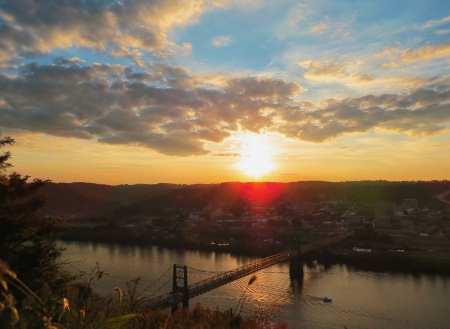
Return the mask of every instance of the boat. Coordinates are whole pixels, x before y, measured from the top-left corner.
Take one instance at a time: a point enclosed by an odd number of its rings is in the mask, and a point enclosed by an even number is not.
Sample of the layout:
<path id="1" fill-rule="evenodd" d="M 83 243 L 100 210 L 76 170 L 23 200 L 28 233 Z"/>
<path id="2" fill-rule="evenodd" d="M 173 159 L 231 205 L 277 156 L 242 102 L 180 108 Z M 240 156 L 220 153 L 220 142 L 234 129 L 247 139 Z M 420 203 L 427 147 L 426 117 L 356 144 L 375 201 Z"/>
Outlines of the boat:
<path id="1" fill-rule="evenodd" d="M 323 300 L 325 302 L 332 302 L 332 299 L 327 297 L 324 297 Z"/>

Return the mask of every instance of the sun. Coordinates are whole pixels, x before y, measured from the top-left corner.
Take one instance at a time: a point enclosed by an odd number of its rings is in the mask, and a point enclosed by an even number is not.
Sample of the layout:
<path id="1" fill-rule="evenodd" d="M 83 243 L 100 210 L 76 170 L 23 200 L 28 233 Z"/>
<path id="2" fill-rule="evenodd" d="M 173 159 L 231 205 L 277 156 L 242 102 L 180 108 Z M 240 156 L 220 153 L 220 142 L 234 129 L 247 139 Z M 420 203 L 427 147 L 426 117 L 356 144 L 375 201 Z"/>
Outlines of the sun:
<path id="1" fill-rule="evenodd" d="M 272 153 L 266 139 L 266 135 L 250 135 L 245 138 L 243 153 L 242 151 L 241 155 L 241 159 L 237 165 L 237 168 L 242 171 L 245 175 L 257 178 L 269 173 L 275 168 L 275 166 L 272 160 Z"/>
<path id="2" fill-rule="evenodd" d="M 257 178 L 262 176 L 270 172 L 274 167 L 270 157 L 264 154 L 252 154 L 243 156 L 242 160 L 238 164 L 238 168 L 242 171 L 247 175 Z"/>

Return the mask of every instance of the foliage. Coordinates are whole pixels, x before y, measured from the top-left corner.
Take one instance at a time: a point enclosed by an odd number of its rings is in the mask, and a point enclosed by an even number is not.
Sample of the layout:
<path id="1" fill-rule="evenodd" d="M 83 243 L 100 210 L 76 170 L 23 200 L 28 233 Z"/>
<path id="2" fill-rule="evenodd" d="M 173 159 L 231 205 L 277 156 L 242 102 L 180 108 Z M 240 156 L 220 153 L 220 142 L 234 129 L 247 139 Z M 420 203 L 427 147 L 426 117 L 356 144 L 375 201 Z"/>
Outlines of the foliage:
<path id="1" fill-rule="evenodd" d="M 0 171 L 4 171 L 8 168 L 13 166 L 12 165 L 6 161 L 10 160 L 11 154 L 8 150 L 8 152 L 4 152 L 1 156 L 0 154 Z M 0 138 L 0 147 L 3 147 L 7 145 L 13 145 L 14 141 L 15 140 L 9 137 L 3 137 L 5 138 Z"/>
<path id="2" fill-rule="evenodd" d="M 257 279 L 257 276 L 255 275 L 253 275 L 249 280 L 246 287 L 245 287 L 244 291 L 237 304 L 234 310 L 234 314 L 235 313 L 239 305 L 241 305 L 240 310 L 238 314 L 239 317 L 241 313 L 242 312 L 245 300 L 244 296 L 249 286 L 253 284 Z"/>
<path id="3" fill-rule="evenodd" d="M 7 162 L 10 158 L 12 153 L 8 152 L 3 152 L 3 154 L 0 154 L 0 172 L 4 171 L 8 168 L 13 166 L 8 162 Z M 0 138 L 0 147 L 2 147 L 6 145 L 12 145 L 15 141 L 9 137 L 4 137 L 6 138 Z M 1 175 L 0 176 L 0 185 L 8 186 L 9 182 L 5 176 Z"/>
<path id="4" fill-rule="evenodd" d="M 45 197 L 38 192 L 48 181 L 39 179 L 29 180 L 29 176 L 23 176 L 14 172 L 7 176 L 7 184 L 0 184 L 0 259 L 8 263 L 12 271 L 18 274 L 27 285 L 34 289 L 40 288 L 46 282 L 50 284 L 56 283 L 59 275 L 56 263 L 62 251 L 56 246 L 56 242 L 63 229 L 64 221 L 62 217 L 42 217 L 39 212 L 45 204 Z M 11 156 L 9 151 L 0 156 L 0 169 L 4 170 L 12 166 L 8 162 Z M 0 139 L 0 146 L 12 145 L 14 141 L 10 137 Z"/>
<path id="5" fill-rule="evenodd" d="M 222 311 L 203 308 L 198 304 L 191 310 L 186 309 L 178 310 L 175 314 L 171 315 L 161 311 L 154 311 L 146 308 L 146 298 L 137 298 L 136 289 L 139 279 L 127 281 L 127 292 L 116 299 L 112 295 L 100 296 L 92 290 L 92 282 L 107 274 L 99 269 L 98 263 L 88 275 L 86 282 L 78 284 L 66 284 L 65 289 L 60 291 L 61 296 L 56 296 L 47 287 L 41 291 L 39 296 L 26 286 L 4 263 L 0 263 L 0 329 L 38 329 L 42 328 L 53 329 L 104 329 L 108 328 L 137 329 L 179 329 L 183 328 L 196 329 L 228 328 L 232 329 L 254 329 L 258 328 L 287 329 L 286 325 L 269 321 L 251 320 L 245 320 L 239 316 L 233 316 L 230 311 Z M 18 304 L 14 297 L 14 293 L 10 291 L 9 286 L 16 286 L 26 297 L 22 303 Z M 248 287 L 256 280 L 256 275 L 249 280 Z"/>
<path id="6" fill-rule="evenodd" d="M 89 328 L 102 329 L 119 325 L 135 318 L 142 317 L 140 314 L 121 314 L 118 316 L 111 316 L 113 312 L 104 312 L 106 309 L 119 310 L 121 307 L 110 307 L 105 303 L 105 299 L 98 296 L 90 288 L 85 286 L 83 293 L 78 295 L 75 301 L 72 300 L 72 305 L 82 304 L 85 308 L 77 309 L 70 308 L 71 302 L 66 298 L 56 298 L 46 285 L 42 290 L 39 296 L 20 280 L 13 271 L 11 271 L 5 263 L 0 263 L 0 327 L 6 329 L 32 329 L 45 328 L 49 329 L 68 328 Z M 8 286 L 12 286 L 26 296 L 20 304 L 17 303 L 13 293 Z M 74 290 L 76 286 L 68 285 L 66 288 Z M 100 277 L 101 272 L 97 271 L 94 276 Z M 87 295 L 86 291 L 90 291 Z"/>
<path id="7" fill-rule="evenodd" d="M 243 319 L 239 316 L 232 316 L 229 311 L 222 312 L 218 310 L 213 310 L 206 308 L 202 308 L 199 303 L 191 310 L 180 310 L 168 319 L 165 329 L 181 329 L 185 328 L 194 329 L 223 329 L 227 328 L 250 329 L 262 329 L 266 328 L 277 329 L 286 329 L 289 327 L 285 324 L 272 322 L 271 321 Z M 153 327 L 145 327 L 149 329 Z"/>

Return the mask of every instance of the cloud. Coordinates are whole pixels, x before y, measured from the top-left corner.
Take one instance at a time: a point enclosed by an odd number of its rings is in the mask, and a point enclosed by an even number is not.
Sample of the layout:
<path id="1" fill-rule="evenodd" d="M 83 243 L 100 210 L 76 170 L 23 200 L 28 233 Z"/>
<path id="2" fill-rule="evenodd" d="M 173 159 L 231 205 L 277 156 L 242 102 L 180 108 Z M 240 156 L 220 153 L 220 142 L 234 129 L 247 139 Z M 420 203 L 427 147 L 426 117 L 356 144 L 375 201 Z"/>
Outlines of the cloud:
<path id="1" fill-rule="evenodd" d="M 439 25 L 449 22 L 450 22 L 450 15 L 439 20 L 431 20 L 427 22 L 421 26 L 417 26 L 417 29 L 421 30 L 433 27 Z"/>
<path id="2" fill-rule="evenodd" d="M 132 145 L 147 147 L 164 154 L 180 156 L 199 155 L 210 153 L 205 147 L 205 141 L 219 143 L 240 129 L 257 132 L 273 125 L 273 111 L 283 107 L 303 90 L 299 85 L 278 79 L 242 78 L 230 79 L 222 89 L 210 89 L 197 84 L 185 68 L 163 64 L 152 64 L 149 71 L 134 71 L 127 66 L 98 64 L 81 65 L 81 60 L 65 60 L 58 58 L 53 65 L 26 64 L 20 67 L 18 75 L 0 75 L 0 126 L 59 136 L 86 139 L 96 139 L 102 143 Z"/>
<path id="3" fill-rule="evenodd" d="M 291 121 L 279 127 L 278 131 L 289 137 L 314 142 L 321 142 L 332 139 L 343 134 L 367 132 L 372 129 L 398 133 L 406 133 L 413 137 L 427 136 L 448 131 L 447 125 L 450 121 L 450 85 L 447 81 L 439 85 L 431 85 L 427 88 L 421 88 L 414 90 L 408 94 L 400 95 L 395 94 L 369 95 L 358 98 L 350 98 L 342 100 L 329 100 L 323 103 L 324 107 L 311 111 L 297 111 L 296 122 L 294 122 L 293 110 L 290 110 Z"/>
<path id="4" fill-rule="evenodd" d="M 392 61 L 382 64 L 382 67 L 386 67 L 390 68 L 395 67 L 399 67 L 403 65 L 419 61 L 430 61 L 443 58 L 446 58 L 450 56 L 450 44 L 440 44 L 438 45 L 429 45 L 414 49 L 411 48 L 402 50 L 398 48 L 388 48 L 384 49 L 381 53 L 374 54 L 373 57 L 377 58 L 381 58 L 386 57 Z"/>
<path id="5" fill-rule="evenodd" d="M 450 29 L 438 29 L 440 30 L 436 30 L 434 33 L 438 35 L 444 35 L 450 33 Z"/>
<path id="6" fill-rule="evenodd" d="M 331 61 L 322 61 L 324 62 L 316 61 L 311 61 L 308 67 L 308 71 L 302 76 L 306 78 L 310 77 L 331 76 L 344 76 L 345 68 L 343 65 L 335 63 Z M 302 61 L 299 65 L 301 66 L 305 64 Z"/>
<path id="7" fill-rule="evenodd" d="M 242 96 L 248 98 L 270 98 L 279 97 L 283 98 L 296 96 L 306 90 L 294 82 L 286 82 L 281 79 L 259 79 L 255 77 L 250 77 L 248 78 L 237 78 L 228 81 L 227 91 L 233 93 L 237 93 Z"/>
<path id="8" fill-rule="evenodd" d="M 141 52 L 137 49 L 130 50 L 127 48 L 122 46 L 112 50 L 110 53 L 112 56 L 119 57 L 123 57 L 132 59 L 139 66 L 144 66 L 143 61 L 141 61 L 142 52 Z"/>
<path id="9" fill-rule="evenodd" d="M 216 153 L 212 155 L 215 155 L 213 156 L 224 157 L 233 157 L 233 158 L 237 157 L 239 158 L 243 156 L 239 153 Z"/>
<path id="10" fill-rule="evenodd" d="M 327 79 L 338 80 L 342 81 L 343 79 L 349 81 L 347 82 L 365 83 L 373 81 L 374 79 L 371 74 L 365 73 L 348 73 L 348 67 L 354 64 L 350 64 L 344 65 L 330 61 L 302 61 L 296 63 L 303 68 L 307 68 L 307 71 L 301 75 L 303 78 L 310 79 Z"/>
<path id="11" fill-rule="evenodd" d="M 153 59 L 159 61 L 173 60 L 181 56 L 187 56 L 191 54 L 193 48 L 191 43 L 184 43 L 180 46 L 176 44 L 172 43 L 169 43 L 164 50 L 152 53 L 152 57 Z"/>
<path id="12" fill-rule="evenodd" d="M 430 61 L 436 59 L 448 57 L 450 56 L 450 44 L 440 44 L 442 45 L 426 46 L 416 49 L 409 49 L 404 51 L 401 56 L 401 60 L 408 63 L 418 61 L 420 60 L 425 61 Z"/>
<path id="13" fill-rule="evenodd" d="M 329 29 L 329 27 L 326 23 L 322 22 L 319 23 L 313 26 L 311 26 L 309 30 L 311 33 L 322 34 L 326 31 L 325 30 Z"/>
<path id="14" fill-rule="evenodd" d="M 231 37 L 229 36 L 217 36 L 212 39 L 212 44 L 217 47 L 223 47 L 228 46 L 231 42 Z"/>
<path id="15" fill-rule="evenodd" d="M 65 58 L 61 56 L 60 56 L 56 58 L 55 57 L 54 64 L 61 65 L 73 65 L 83 64 L 87 61 L 85 61 L 77 57 L 69 58 Z"/>
<path id="16" fill-rule="evenodd" d="M 56 48 L 85 47 L 104 50 L 110 47 L 114 47 L 112 54 L 116 56 L 123 54 L 132 58 L 136 59 L 138 50 L 155 51 L 161 51 L 168 47 L 178 47 L 167 40 L 167 33 L 173 26 L 184 26 L 193 22 L 205 11 L 213 8 L 214 4 L 201 0 L 188 1 L 174 0 L 159 1 L 153 0 L 97 1 L 70 1 L 48 0 L 39 1 L 17 0 L 5 0 L 0 6 L 0 11 L 4 19 L 0 29 L 0 60 L 4 61 L 14 59 L 26 52 L 39 53 L 47 53 Z M 188 44 L 180 46 L 185 52 L 190 51 Z"/>
<path id="17" fill-rule="evenodd" d="M 365 133 L 370 130 L 407 134 L 414 137 L 426 136 L 446 132 L 450 123 L 450 80 L 447 76 L 422 82 L 422 87 L 400 94 L 367 95 L 360 98 L 326 99 L 317 106 L 299 99 L 305 89 L 298 84 L 280 79 L 249 77 L 231 78 L 216 86 L 200 84 L 202 77 L 193 77 L 186 68 L 164 64 L 150 64 L 148 70 L 141 69 L 136 71 L 127 66 L 98 64 L 84 65 L 82 60 L 74 58 L 70 59 L 56 58 L 52 65 L 28 64 L 22 65 L 16 75 L 0 74 L 0 127 L 66 137 L 97 140 L 102 143 L 128 145 L 146 147 L 170 156 L 187 156 L 209 154 L 210 150 L 206 148 L 206 142 L 218 143 L 238 132 L 277 132 L 289 138 L 318 143 L 331 140 L 345 134 Z M 334 74 L 342 69 L 338 66 L 317 69 L 316 74 Z"/>
<path id="18" fill-rule="evenodd" d="M 331 39 L 341 38 L 342 39 L 346 39 L 350 34 L 349 28 L 350 22 L 348 15 L 344 21 L 337 21 L 325 15 L 322 20 L 311 23 L 315 18 L 316 14 L 314 6 L 304 4 L 300 3 L 290 9 L 286 17 L 277 26 L 274 31 L 276 36 L 280 39 L 285 39 L 288 37 L 293 37 L 297 38 L 300 36 L 308 37 L 312 34 L 324 36 Z"/>
<path id="19" fill-rule="evenodd" d="M 301 31 L 300 26 L 301 22 L 312 13 L 312 10 L 307 8 L 307 5 L 300 3 L 290 9 L 285 19 L 280 22 L 278 26 L 275 30 L 275 33 L 279 39 L 284 39 L 289 36 L 298 35 L 298 32 Z"/>
<path id="20" fill-rule="evenodd" d="M 397 68 L 401 66 L 401 64 L 397 62 L 390 62 L 386 63 L 383 63 L 381 67 L 384 68 Z"/>
<path id="21" fill-rule="evenodd" d="M 399 48 L 385 48 L 381 53 L 377 53 L 372 55 L 373 57 L 378 58 L 388 57 L 389 58 L 394 58 L 394 56 L 402 52 L 403 50 Z"/>
<path id="22" fill-rule="evenodd" d="M 329 38 L 334 39 L 338 38 L 345 39 L 349 37 L 351 33 L 348 29 L 349 21 L 342 22 L 336 21 L 327 16 L 326 16 L 324 21 L 320 21 L 319 23 L 309 27 L 309 33 L 322 35 L 326 35 Z"/>

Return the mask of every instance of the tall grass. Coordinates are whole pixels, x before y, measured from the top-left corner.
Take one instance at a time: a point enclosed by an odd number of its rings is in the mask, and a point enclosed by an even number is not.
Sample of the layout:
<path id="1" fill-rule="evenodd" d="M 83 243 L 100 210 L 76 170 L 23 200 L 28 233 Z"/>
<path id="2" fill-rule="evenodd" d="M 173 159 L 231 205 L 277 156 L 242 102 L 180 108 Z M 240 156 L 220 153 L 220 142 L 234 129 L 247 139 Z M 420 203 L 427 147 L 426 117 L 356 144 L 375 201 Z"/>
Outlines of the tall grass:
<path id="1" fill-rule="evenodd" d="M 186 309 L 177 311 L 173 316 L 161 310 L 155 311 L 146 307 L 146 299 L 137 297 L 136 293 L 140 278 L 126 282 L 126 293 L 117 287 L 108 296 L 101 296 L 93 290 L 92 283 L 95 278 L 99 279 L 106 274 L 97 265 L 91 272 L 87 282 L 66 284 L 63 289 L 56 291 L 50 291 L 47 284 L 40 291 L 34 292 L 28 287 L 10 270 L 6 264 L 0 261 L 0 329 L 104 329 L 108 328 L 137 329 L 223 329 L 228 328 L 247 329 L 266 328 L 277 329 L 288 328 L 283 324 L 259 320 L 251 320 L 243 319 L 239 314 L 233 317 L 231 310 L 223 311 L 202 308 L 199 303 L 191 310 Z M 255 275 L 249 281 L 240 301 L 242 310 L 245 292 L 256 279 Z M 14 295 L 18 293 L 26 296 L 22 303 L 18 304 Z M 10 287 L 16 288 L 13 292 Z"/>
<path id="2" fill-rule="evenodd" d="M 241 313 L 242 312 L 245 300 L 244 296 L 247 291 L 247 290 L 251 284 L 252 285 L 257 279 L 257 275 L 253 275 L 249 280 L 246 287 L 245 287 L 244 291 L 239 300 L 235 308 L 233 313 L 236 313 L 237 308 L 241 305 L 240 310 L 238 314 L 239 317 Z"/>

